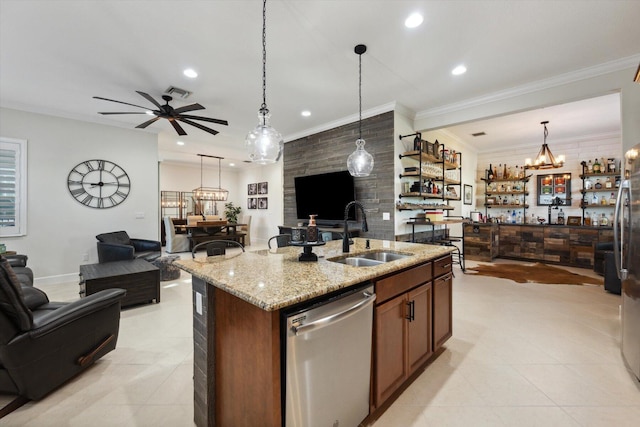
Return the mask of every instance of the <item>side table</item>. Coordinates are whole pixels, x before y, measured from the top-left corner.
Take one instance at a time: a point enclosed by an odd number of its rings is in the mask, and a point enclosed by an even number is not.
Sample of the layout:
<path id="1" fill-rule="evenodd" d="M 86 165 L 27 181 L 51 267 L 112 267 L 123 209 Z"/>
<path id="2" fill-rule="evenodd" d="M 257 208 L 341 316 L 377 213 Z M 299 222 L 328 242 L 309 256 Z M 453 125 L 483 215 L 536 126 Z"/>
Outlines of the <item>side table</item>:
<path id="1" fill-rule="evenodd" d="M 160 303 L 160 270 L 151 263 L 141 259 L 103 263 L 80 265 L 80 293 L 81 297 L 95 293 L 101 290 L 112 288 L 121 288 L 127 291 L 126 295 L 122 301 L 121 306 L 127 306 L 154 301 Z"/>

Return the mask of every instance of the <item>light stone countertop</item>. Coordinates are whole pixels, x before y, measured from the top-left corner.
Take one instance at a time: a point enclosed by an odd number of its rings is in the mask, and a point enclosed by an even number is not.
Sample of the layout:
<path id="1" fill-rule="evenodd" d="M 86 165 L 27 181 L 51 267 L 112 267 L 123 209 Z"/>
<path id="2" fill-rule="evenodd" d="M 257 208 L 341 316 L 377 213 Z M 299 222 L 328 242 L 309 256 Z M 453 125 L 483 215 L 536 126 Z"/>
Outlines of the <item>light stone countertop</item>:
<path id="1" fill-rule="evenodd" d="M 365 249 L 366 238 L 354 238 L 354 244 L 350 246 L 350 255 L 369 252 L 392 251 L 413 255 L 406 258 L 369 267 L 357 267 L 329 261 L 326 258 L 343 257 L 341 240 L 329 241 L 326 245 L 313 247 L 313 251 L 319 258 L 317 262 L 299 262 L 298 258 L 304 248 L 295 246 L 266 250 L 240 252 L 219 256 L 207 257 L 205 253 L 197 254 L 195 259 L 175 260 L 175 265 L 197 277 L 266 311 L 274 311 L 297 303 L 404 269 L 411 266 L 449 254 L 454 249 L 444 246 L 369 239 L 371 249 Z"/>

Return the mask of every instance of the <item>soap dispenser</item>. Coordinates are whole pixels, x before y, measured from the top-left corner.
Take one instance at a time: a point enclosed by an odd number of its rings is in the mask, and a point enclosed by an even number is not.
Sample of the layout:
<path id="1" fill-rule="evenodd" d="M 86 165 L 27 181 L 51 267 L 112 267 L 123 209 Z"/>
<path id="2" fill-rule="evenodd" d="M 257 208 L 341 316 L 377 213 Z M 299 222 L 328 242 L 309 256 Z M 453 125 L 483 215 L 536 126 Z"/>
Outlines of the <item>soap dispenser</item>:
<path id="1" fill-rule="evenodd" d="M 318 215 L 310 215 L 310 220 L 307 229 L 307 241 L 310 242 L 317 242 L 318 236 L 318 231 L 316 223 L 315 218 Z"/>

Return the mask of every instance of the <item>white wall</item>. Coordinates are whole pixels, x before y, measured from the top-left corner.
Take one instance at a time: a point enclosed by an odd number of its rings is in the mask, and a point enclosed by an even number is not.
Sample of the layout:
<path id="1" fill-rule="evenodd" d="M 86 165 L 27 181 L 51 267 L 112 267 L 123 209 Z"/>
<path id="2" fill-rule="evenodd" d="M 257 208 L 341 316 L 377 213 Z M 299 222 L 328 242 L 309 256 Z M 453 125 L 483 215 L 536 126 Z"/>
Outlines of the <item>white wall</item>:
<path id="1" fill-rule="evenodd" d="M 242 210 L 239 216 L 252 215 L 251 230 L 251 243 L 265 243 L 269 237 L 278 233 L 278 225 L 282 225 L 283 217 L 282 162 L 273 165 L 265 166 L 252 166 L 248 168 L 234 170 L 226 168 L 222 169 L 220 180 L 221 186 L 229 191 L 229 197 L 227 202 L 233 202 L 235 206 L 240 206 Z M 166 162 L 160 162 L 160 191 L 184 191 L 189 192 L 201 185 L 200 164 L 189 165 Z M 247 184 L 268 181 L 268 209 L 247 209 Z M 219 183 L 217 163 L 207 166 L 205 158 L 202 183 L 206 187 L 217 187 Z M 225 202 L 218 202 L 219 215 L 223 215 Z"/>
<path id="2" fill-rule="evenodd" d="M 158 216 L 158 176 L 156 135 L 144 131 L 124 129 L 2 108 L 0 112 L 0 136 L 28 140 L 28 227 L 26 236 L 3 238 L 8 250 L 14 250 L 29 256 L 28 265 L 33 268 L 38 286 L 78 279 L 79 264 L 97 263 L 96 235 L 108 231 L 126 230 L 131 237 L 159 239 Z M 72 168 L 82 161 L 91 159 L 103 159 L 111 161 L 122 167 L 129 175 L 131 182 L 131 193 L 121 205 L 107 209 L 96 209 L 85 207 L 72 197 L 67 187 L 67 177 Z M 139 213 L 145 218 L 135 219 Z M 83 260 L 84 254 L 88 255 L 88 261 Z"/>

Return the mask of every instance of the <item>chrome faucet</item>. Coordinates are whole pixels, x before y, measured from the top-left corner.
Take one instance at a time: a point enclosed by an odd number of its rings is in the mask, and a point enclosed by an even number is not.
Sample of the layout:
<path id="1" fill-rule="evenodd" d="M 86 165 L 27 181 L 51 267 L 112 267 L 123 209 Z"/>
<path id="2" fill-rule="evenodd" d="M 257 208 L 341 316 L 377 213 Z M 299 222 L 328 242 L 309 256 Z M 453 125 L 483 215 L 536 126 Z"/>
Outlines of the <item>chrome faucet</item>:
<path id="1" fill-rule="evenodd" d="M 348 212 L 351 207 L 355 206 L 359 208 L 362 214 L 362 231 L 367 233 L 368 228 L 365 210 L 363 206 L 360 202 L 356 201 L 351 201 L 346 205 L 344 213 L 344 219 L 343 242 L 343 253 L 349 253 L 349 245 L 348 222 Z"/>

